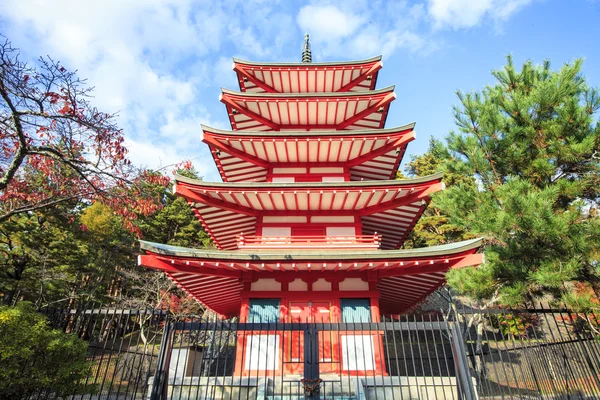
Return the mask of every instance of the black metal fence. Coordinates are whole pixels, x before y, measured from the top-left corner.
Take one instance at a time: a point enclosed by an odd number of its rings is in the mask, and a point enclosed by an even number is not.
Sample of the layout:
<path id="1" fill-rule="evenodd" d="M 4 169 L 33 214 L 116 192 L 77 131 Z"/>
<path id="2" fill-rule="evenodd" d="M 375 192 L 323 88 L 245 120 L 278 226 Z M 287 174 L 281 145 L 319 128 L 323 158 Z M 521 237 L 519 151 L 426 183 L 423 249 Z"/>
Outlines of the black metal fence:
<path id="1" fill-rule="evenodd" d="M 469 361 L 473 376 L 477 378 L 479 398 L 527 398 L 572 399 L 600 399 L 600 345 L 598 331 L 600 321 L 592 314 L 578 314 L 565 309 L 540 306 L 536 308 L 521 310 L 487 310 L 483 311 L 459 309 L 456 316 L 462 327 Z"/>
<path id="2" fill-rule="evenodd" d="M 148 382 L 154 374 L 156 368 L 160 346 L 165 326 L 172 322 L 169 311 L 146 309 L 137 310 L 119 309 L 84 309 L 70 310 L 54 309 L 52 310 L 42 310 L 49 318 L 51 325 L 68 333 L 75 334 L 88 342 L 88 357 L 92 364 L 92 373 L 85 383 L 90 393 L 71 396 L 74 399 L 146 399 Z M 39 393 L 36 399 L 53 398 L 51 393 Z"/>
<path id="3" fill-rule="evenodd" d="M 576 314 L 562 309 L 541 308 L 516 310 L 477 310 L 455 307 L 450 316 L 433 313 L 382 318 L 380 323 L 242 323 L 191 316 L 174 318 L 168 311 L 103 309 L 83 310 L 45 310 L 53 326 L 78 335 L 89 342 L 89 357 L 93 364 L 93 373 L 88 379 L 89 393 L 70 397 L 74 399 L 260 399 L 286 400 L 310 398 L 331 399 L 421 399 L 530 398 L 565 399 L 600 398 L 600 346 L 595 315 Z M 51 394 L 41 392 L 37 398 L 49 398 Z"/>

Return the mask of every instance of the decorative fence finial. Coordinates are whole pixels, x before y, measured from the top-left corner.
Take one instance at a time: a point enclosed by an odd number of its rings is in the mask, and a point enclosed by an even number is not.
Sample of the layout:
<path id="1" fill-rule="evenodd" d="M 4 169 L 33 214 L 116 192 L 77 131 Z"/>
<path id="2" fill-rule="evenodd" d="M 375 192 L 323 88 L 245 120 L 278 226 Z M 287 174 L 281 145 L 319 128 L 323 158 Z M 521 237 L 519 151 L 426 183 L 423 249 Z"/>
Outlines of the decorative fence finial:
<path id="1" fill-rule="evenodd" d="M 309 41 L 309 37 L 308 33 L 306 34 L 305 35 L 304 42 L 302 54 L 302 62 L 305 63 L 311 63 L 312 61 L 312 55 L 310 46 Z"/>

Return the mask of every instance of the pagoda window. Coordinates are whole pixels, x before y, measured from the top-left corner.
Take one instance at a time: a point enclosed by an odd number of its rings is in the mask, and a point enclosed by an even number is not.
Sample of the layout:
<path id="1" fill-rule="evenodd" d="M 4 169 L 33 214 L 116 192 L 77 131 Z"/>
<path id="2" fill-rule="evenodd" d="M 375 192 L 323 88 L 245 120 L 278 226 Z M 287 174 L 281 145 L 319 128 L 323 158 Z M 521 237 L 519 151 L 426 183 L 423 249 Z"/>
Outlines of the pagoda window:
<path id="1" fill-rule="evenodd" d="M 345 180 L 344 176 L 323 176 L 322 178 L 322 182 L 344 182 Z"/>
<path id="2" fill-rule="evenodd" d="M 320 177 L 322 176 L 311 174 L 306 174 L 308 175 L 303 175 L 297 176 L 296 175 L 295 182 L 320 182 L 322 178 Z"/>
<path id="3" fill-rule="evenodd" d="M 339 287 L 341 291 L 364 291 L 368 290 L 368 282 L 363 281 L 361 278 L 347 278 L 339 283 Z"/>
<path id="4" fill-rule="evenodd" d="M 294 177 L 273 177 L 272 180 L 273 183 L 291 183 L 295 182 L 295 181 Z"/>
<path id="5" fill-rule="evenodd" d="M 353 226 L 337 226 L 335 227 L 327 227 L 326 229 L 326 233 L 328 237 L 336 237 L 343 236 L 354 237 L 356 234 L 356 228 Z"/>
<path id="6" fill-rule="evenodd" d="M 280 299 L 249 299 L 249 323 L 274 323 L 279 322 L 280 316 Z"/>
<path id="7" fill-rule="evenodd" d="M 262 236 L 265 237 L 289 237 L 292 235 L 292 231 L 291 227 L 263 227 L 262 230 Z"/>
<path id="8" fill-rule="evenodd" d="M 371 314 L 370 299 L 354 299 L 340 299 L 340 303 L 342 318 L 342 322 L 347 323 L 354 323 L 371 322 Z"/>
<path id="9" fill-rule="evenodd" d="M 296 228 L 296 227 L 292 228 L 292 236 L 295 237 L 321 237 L 325 236 L 325 228 L 313 227 L 307 226 L 309 227 Z"/>

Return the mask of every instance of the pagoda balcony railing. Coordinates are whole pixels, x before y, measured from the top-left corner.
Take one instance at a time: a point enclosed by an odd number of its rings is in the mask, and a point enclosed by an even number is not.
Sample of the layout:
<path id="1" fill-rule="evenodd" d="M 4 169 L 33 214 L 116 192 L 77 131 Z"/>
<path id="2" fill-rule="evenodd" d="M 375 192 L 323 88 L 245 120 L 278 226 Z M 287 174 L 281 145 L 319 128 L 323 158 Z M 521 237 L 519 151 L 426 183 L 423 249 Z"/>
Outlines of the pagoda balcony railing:
<path id="1" fill-rule="evenodd" d="M 240 234 L 237 239 L 239 249 L 269 249 L 284 248 L 307 249 L 323 248 L 332 249 L 376 249 L 380 247 L 382 236 L 377 234 L 371 235 L 331 236 L 262 236 L 246 235 Z"/>

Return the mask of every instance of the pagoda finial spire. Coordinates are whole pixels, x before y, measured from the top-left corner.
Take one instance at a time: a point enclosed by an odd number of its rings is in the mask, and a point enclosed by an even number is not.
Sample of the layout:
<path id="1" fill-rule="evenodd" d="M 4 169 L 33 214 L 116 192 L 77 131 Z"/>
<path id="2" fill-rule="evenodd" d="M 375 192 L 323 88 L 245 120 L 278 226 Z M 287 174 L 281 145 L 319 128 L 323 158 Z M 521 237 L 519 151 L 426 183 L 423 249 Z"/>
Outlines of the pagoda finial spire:
<path id="1" fill-rule="evenodd" d="M 312 55 L 309 40 L 309 33 L 305 34 L 303 47 L 302 56 L 302 62 L 305 63 L 311 63 L 312 61 Z"/>

